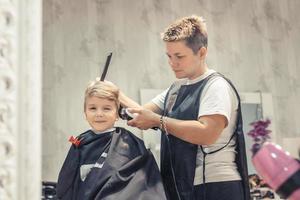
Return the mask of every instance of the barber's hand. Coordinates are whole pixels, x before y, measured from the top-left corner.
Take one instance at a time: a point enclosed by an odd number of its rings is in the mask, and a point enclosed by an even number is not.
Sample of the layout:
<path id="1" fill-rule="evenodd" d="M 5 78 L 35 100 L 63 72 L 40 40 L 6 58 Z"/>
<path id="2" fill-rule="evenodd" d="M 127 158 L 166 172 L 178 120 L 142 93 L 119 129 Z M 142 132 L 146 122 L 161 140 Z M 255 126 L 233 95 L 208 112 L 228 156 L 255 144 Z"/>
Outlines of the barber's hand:
<path id="1" fill-rule="evenodd" d="M 159 126 L 159 120 L 160 116 L 157 114 L 147 109 L 143 108 L 128 108 L 128 111 L 136 116 L 131 120 L 126 123 L 130 126 L 136 127 L 140 129 L 145 130 L 150 128 Z"/>

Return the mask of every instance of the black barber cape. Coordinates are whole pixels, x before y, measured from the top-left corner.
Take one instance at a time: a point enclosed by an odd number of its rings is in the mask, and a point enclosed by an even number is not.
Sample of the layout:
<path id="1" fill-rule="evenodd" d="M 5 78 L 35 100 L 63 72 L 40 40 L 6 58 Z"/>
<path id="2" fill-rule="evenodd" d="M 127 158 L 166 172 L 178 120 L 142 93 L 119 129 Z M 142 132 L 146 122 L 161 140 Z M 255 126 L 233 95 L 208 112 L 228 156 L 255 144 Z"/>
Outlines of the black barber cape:
<path id="1" fill-rule="evenodd" d="M 145 148 L 143 141 L 138 138 L 133 134 L 125 129 L 117 127 L 115 131 L 100 134 L 96 134 L 90 130 L 81 134 L 77 138 L 80 143 L 72 144 L 58 177 L 57 192 L 58 198 L 64 200 L 103 200 L 165 200 L 166 198 L 161 179 L 158 167 L 153 156 L 150 151 Z"/>

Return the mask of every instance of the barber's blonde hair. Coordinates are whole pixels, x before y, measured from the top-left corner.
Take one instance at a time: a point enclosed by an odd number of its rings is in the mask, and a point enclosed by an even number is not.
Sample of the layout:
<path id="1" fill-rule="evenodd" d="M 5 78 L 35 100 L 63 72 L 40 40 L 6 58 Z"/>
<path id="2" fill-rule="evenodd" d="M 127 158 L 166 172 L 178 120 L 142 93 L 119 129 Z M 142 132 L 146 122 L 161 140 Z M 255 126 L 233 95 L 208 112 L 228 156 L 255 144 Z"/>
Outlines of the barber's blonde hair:
<path id="1" fill-rule="evenodd" d="M 86 111 L 86 104 L 87 98 L 94 97 L 96 97 L 111 100 L 109 101 L 114 101 L 117 109 L 118 110 L 120 105 L 119 98 L 119 89 L 115 86 L 109 83 L 101 81 L 96 80 L 94 81 L 89 82 L 85 92 L 84 105 L 84 111 Z"/>
<path id="2" fill-rule="evenodd" d="M 201 47 L 203 47 L 207 48 L 208 38 L 207 30 L 205 21 L 203 17 L 195 16 L 197 15 L 193 15 L 191 16 L 182 18 L 177 20 L 166 28 L 166 29 L 161 35 L 162 39 L 166 42 L 185 41 L 187 46 L 192 49 L 195 54 Z"/>

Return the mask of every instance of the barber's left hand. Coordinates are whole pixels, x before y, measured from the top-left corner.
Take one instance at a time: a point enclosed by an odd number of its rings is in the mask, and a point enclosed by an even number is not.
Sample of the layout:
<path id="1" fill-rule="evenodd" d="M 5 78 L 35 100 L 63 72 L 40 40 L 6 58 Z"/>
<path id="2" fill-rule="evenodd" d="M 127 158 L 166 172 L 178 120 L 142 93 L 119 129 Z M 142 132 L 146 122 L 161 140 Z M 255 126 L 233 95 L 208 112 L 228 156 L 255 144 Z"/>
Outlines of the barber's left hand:
<path id="1" fill-rule="evenodd" d="M 159 126 L 159 120 L 160 116 L 150 110 L 143 108 L 128 108 L 128 111 L 136 116 L 131 120 L 126 123 L 130 126 L 136 127 L 140 129 L 145 130 L 150 128 Z"/>

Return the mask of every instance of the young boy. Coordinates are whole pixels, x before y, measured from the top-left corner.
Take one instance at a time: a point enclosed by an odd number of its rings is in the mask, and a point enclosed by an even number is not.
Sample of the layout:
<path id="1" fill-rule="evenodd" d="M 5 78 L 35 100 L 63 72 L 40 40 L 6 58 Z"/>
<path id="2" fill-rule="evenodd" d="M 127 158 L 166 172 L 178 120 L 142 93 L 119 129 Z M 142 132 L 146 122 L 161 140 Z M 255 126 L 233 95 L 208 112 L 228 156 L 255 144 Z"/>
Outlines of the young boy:
<path id="1" fill-rule="evenodd" d="M 70 200 L 77 199 L 117 199 L 121 200 L 138 199 L 165 199 L 165 195 L 158 168 L 152 155 L 145 147 L 143 142 L 128 131 L 122 128 L 114 127 L 115 122 L 118 120 L 119 98 L 119 89 L 112 84 L 100 81 L 93 81 L 88 86 L 85 92 L 84 107 L 84 112 L 91 129 L 81 134 L 75 138 L 71 137 L 72 144 L 59 175 L 57 187 L 57 195 L 59 199 L 66 199 Z"/>

